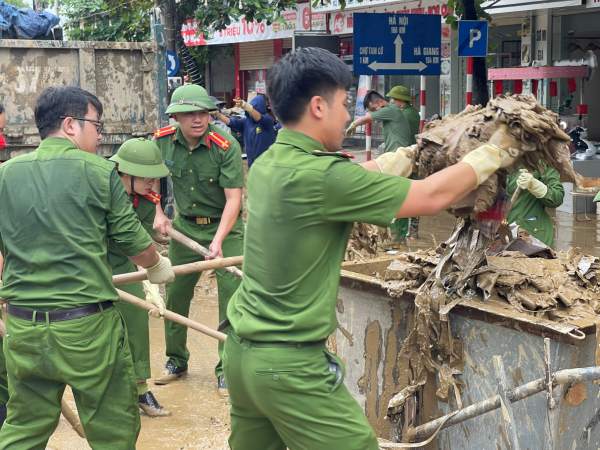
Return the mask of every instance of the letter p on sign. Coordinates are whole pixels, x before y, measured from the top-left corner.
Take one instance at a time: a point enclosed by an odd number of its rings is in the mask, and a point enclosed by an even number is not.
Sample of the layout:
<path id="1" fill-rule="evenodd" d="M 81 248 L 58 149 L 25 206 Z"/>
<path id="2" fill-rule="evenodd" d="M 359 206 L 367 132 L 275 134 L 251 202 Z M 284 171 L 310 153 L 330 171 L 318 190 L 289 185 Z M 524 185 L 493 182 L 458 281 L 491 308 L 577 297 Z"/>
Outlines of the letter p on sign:
<path id="1" fill-rule="evenodd" d="M 469 48 L 473 48 L 475 42 L 480 40 L 482 36 L 482 32 L 476 29 L 471 29 L 470 31 Z"/>

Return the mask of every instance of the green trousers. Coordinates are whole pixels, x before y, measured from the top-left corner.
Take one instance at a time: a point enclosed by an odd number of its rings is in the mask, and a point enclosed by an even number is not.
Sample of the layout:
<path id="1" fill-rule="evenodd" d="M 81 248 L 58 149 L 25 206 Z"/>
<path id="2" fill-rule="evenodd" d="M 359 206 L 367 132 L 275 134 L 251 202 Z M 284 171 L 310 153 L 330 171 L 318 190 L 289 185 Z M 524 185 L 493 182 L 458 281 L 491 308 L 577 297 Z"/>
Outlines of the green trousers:
<path id="1" fill-rule="evenodd" d="M 166 305 L 167 309 L 189 318 L 190 304 L 194 294 L 194 290 L 201 273 L 190 274 L 177 276 L 174 282 L 166 284 Z M 184 367 L 188 362 L 190 355 L 186 345 L 187 341 L 187 327 L 165 319 L 166 356 L 178 367 Z M 173 228 L 205 247 L 209 248 L 220 223 L 199 225 L 178 216 L 173 220 Z M 227 306 L 231 297 L 238 287 L 241 281 L 232 274 L 223 269 L 218 269 L 216 273 L 218 288 L 219 322 L 225 321 L 226 317 Z M 222 244 L 223 257 L 239 256 L 243 254 L 244 228 L 243 220 L 239 217 L 233 228 Z M 174 266 L 204 260 L 203 256 L 174 240 L 170 241 L 169 258 Z M 215 369 L 216 377 L 223 375 L 222 362 L 223 342 L 219 342 L 218 347 L 219 361 Z M 223 332 L 228 332 L 225 328 Z"/>
<path id="2" fill-rule="evenodd" d="M 352 397 L 343 382 L 344 364 L 340 359 L 328 352 L 324 344 L 310 346 L 257 343 L 241 339 L 231 330 L 225 344 L 223 367 L 231 405 L 231 433 L 229 444 L 232 450 L 320 450 L 340 449 L 349 450 L 379 450 L 376 436 L 361 408 Z"/>
<path id="3" fill-rule="evenodd" d="M 61 401 L 66 385 L 71 386 L 80 418 L 90 446 L 95 450 L 134 450 L 140 429 L 140 421 L 137 392 L 132 361 L 126 334 L 125 324 L 118 310 L 112 306 L 100 313 L 77 319 L 50 323 L 30 321 L 7 316 L 7 334 L 3 345 L 8 370 L 9 388 L 8 417 L 0 433 L 0 450 L 43 450 L 59 421 L 61 410 Z"/>
<path id="4" fill-rule="evenodd" d="M 147 311 L 129 303 L 122 301 L 116 304 L 124 319 L 126 325 L 129 345 L 132 356 L 136 379 L 145 380 L 151 378 L 150 361 L 149 317 Z M 141 299 L 145 300 L 146 297 L 141 283 L 134 283 L 118 286 L 118 288 Z M 128 273 L 135 271 L 135 267 L 131 264 L 113 268 L 113 275 Z"/>

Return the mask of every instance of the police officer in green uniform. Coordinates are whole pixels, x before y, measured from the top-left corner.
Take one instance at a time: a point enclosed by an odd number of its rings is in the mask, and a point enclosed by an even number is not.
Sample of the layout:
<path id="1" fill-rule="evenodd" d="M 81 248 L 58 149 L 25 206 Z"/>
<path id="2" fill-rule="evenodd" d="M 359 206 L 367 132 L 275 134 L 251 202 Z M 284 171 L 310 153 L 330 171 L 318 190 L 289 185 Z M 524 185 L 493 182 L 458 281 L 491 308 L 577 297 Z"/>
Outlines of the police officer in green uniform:
<path id="1" fill-rule="evenodd" d="M 131 139 L 124 143 L 110 160 L 117 162 L 117 169 L 133 207 L 144 229 L 150 234 L 154 234 L 153 225 L 156 212 L 155 206 L 160 202 L 160 196 L 151 190 L 157 179 L 167 176 L 169 172 L 162 159 L 160 151 L 155 144 L 143 138 Z M 161 406 L 148 387 L 147 380 L 150 376 L 150 352 L 149 319 L 145 310 L 126 302 L 117 304 L 125 320 L 137 383 L 139 405 L 146 415 L 153 417 L 170 416 L 171 412 Z M 159 308 L 159 312 L 153 311 L 158 317 L 160 311 L 164 312 L 164 303 L 158 291 L 158 286 L 145 281 L 141 283 L 133 283 L 120 286 L 122 290 L 138 297 L 152 302 Z M 110 241 L 108 251 L 109 262 L 115 275 L 136 272 L 136 267 L 119 248 L 115 242 Z"/>
<path id="2" fill-rule="evenodd" d="M 387 96 L 392 99 L 391 102 L 398 106 L 406 116 L 408 120 L 410 128 L 411 145 L 417 144 L 415 135 L 420 134 L 420 123 L 421 119 L 419 111 L 411 103 L 413 100 L 408 89 L 403 86 L 394 86 Z M 418 232 L 419 218 L 417 217 L 410 218 L 410 227 L 408 236 L 418 238 Z M 418 173 L 414 172 L 411 176 L 410 179 L 419 179 Z"/>
<path id="3" fill-rule="evenodd" d="M 241 201 L 244 179 L 240 146 L 236 140 L 229 134 L 209 123 L 209 113 L 217 109 L 203 88 L 192 83 L 179 88 L 173 93 L 172 102 L 166 112 L 173 115 L 178 124 L 156 131 L 154 141 L 160 149 L 171 176 L 178 215 L 172 223 L 173 228 L 209 249 L 212 253 L 208 260 L 218 256 L 227 257 L 241 255 L 243 251 L 244 225 L 241 216 Z M 186 372 L 190 355 L 186 346 L 187 327 L 165 320 L 166 354 L 168 358 L 163 375 L 155 379 L 155 384 L 168 384 Z M 189 317 L 190 305 L 200 274 L 181 275 L 166 288 L 168 310 Z M 226 306 L 241 281 L 225 269 L 218 269 L 216 273 L 218 288 L 220 323 L 226 319 Z M 197 253 L 172 239 L 168 255 L 176 266 L 205 259 Z M 223 343 L 219 342 L 219 361 L 215 370 L 220 395 L 227 396 L 227 389 L 223 375 L 221 360 Z M 170 223 L 158 204 L 154 229 L 164 235 L 166 224 Z"/>
<path id="4" fill-rule="evenodd" d="M 303 48 L 287 55 L 270 70 L 267 86 L 274 110 L 284 127 L 279 133 L 276 142 L 254 165 L 248 177 L 248 212 L 243 281 L 231 300 L 227 313 L 231 326 L 224 353 L 224 367 L 231 403 L 231 434 L 229 443 L 232 450 L 331 450 L 378 450 L 375 434 L 363 412 L 344 385 L 344 362 L 326 349 L 325 340 L 338 327 L 335 310 L 341 265 L 354 221 L 387 226 L 394 217 L 434 215 L 460 200 L 497 170 L 512 165 L 518 155 L 518 144 L 507 138 L 504 127 L 490 140 L 496 145 L 485 145 L 465 156 L 462 161 L 423 180 L 413 181 L 402 177 L 413 173 L 415 157 L 412 149 L 402 148 L 361 165 L 351 163 L 347 155 L 339 152 L 343 138 L 343 128 L 349 119 L 346 104 L 351 75 L 346 65 L 325 49 Z M 509 153 L 501 149 L 514 147 Z"/>
<path id="5" fill-rule="evenodd" d="M 410 127 L 407 116 L 393 103 L 388 103 L 377 91 L 371 91 L 365 97 L 363 102 L 365 110 L 369 111 L 370 113 L 358 119 L 351 124 L 346 131 L 346 138 L 353 136 L 357 127 L 376 121 L 382 123 L 385 148 L 385 152 L 394 152 L 400 147 L 408 147 L 412 141 Z"/>
<path id="6" fill-rule="evenodd" d="M 564 189 L 558 171 L 549 167 L 544 162 L 539 161 L 540 170 L 532 173 L 518 171 L 508 176 L 507 190 L 511 198 L 518 186 L 522 191 L 509 214 L 508 223 L 515 223 L 534 237 L 550 247 L 554 248 L 554 233 L 552 221 L 545 208 L 556 208 L 563 203 L 564 195 Z"/>
<path id="7" fill-rule="evenodd" d="M 394 86 L 387 95 L 387 97 L 392 98 L 391 103 L 395 104 L 404 113 L 408 120 L 410 129 L 410 136 L 411 138 L 410 145 L 416 144 L 416 140 L 415 136 L 420 133 L 420 121 L 421 119 L 419 111 L 411 103 L 413 100 L 408 89 L 403 86 Z"/>
<path id="8" fill-rule="evenodd" d="M 123 318 L 114 306 L 119 297 L 112 283 L 112 274 L 107 259 L 107 242 L 112 239 L 133 263 L 147 268 L 148 278 L 154 284 L 169 282 L 175 278 L 170 262 L 157 253 L 151 238 L 141 225 L 131 206 L 114 164 L 94 154 L 102 137 L 102 105 L 97 97 L 75 86 L 60 86 L 43 89 L 36 101 L 35 118 L 42 142 L 36 151 L 10 160 L 0 166 L 0 250 L 5 258 L 0 297 L 8 301 L 4 348 L 9 384 L 9 398 L 7 419 L 0 433 L 0 450 L 43 449 L 57 426 L 61 410 L 61 401 L 66 385 L 71 387 L 88 442 L 93 449 L 134 449 L 140 428 L 140 422 L 134 370 Z"/>

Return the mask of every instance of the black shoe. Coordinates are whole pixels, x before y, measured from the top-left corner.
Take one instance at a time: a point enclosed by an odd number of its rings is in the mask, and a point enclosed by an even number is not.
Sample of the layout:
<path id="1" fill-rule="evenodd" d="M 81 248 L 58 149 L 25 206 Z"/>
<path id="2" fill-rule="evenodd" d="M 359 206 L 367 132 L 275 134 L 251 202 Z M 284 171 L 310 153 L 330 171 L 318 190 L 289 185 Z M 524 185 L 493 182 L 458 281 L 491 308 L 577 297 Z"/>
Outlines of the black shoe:
<path id="1" fill-rule="evenodd" d="M 160 385 L 165 385 L 177 379 L 183 375 L 187 373 L 188 367 L 187 363 L 184 367 L 176 367 L 174 363 L 170 359 L 166 365 L 163 371 L 161 376 L 155 379 L 155 384 Z"/>
<path id="2" fill-rule="evenodd" d="M 170 411 L 161 406 L 155 398 L 151 391 L 149 391 L 144 394 L 139 395 L 139 407 L 143 410 L 145 414 L 151 417 L 167 417 L 173 415 Z"/>
<path id="3" fill-rule="evenodd" d="M 7 405 L 5 404 L 1 404 L 0 407 L 0 429 L 1 429 L 3 424 L 7 417 Z"/>
<path id="4" fill-rule="evenodd" d="M 218 377 L 218 392 L 221 397 L 228 397 L 228 391 L 225 380 L 223 375 L 222 375 Z"/>

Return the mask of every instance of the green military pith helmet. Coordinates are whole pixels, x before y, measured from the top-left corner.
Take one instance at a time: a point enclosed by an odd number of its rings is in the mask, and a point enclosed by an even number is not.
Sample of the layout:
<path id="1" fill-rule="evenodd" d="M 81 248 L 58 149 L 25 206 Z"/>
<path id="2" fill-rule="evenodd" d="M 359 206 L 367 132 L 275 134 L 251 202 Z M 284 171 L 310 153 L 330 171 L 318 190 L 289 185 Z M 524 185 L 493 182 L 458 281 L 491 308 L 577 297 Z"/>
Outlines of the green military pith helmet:
<path id="1" fill-rule="evenodd" d="M 127 141 L 120 147 L 116 155 L 112 156 L 110 160 L 118 163 L 118 171 L 127 174 L 132 176 L 146 178 L 162 178 L 169 175 L 169 170 L 163 161 L 160 150 L 156 144 L 143 138 L 135 138 Z"/>
<path id="2" fill-rule="evenodd" d="M 413 100 L 412 95 L 411 97 L 410 92 L 407 87 L 401 86 L 396 86 L 391 89 L 391 90 L 387 95 L 387 97 L 393 98 L 406 101 L 407 102 L 412 102 Z"/>
<path id="3" fill-rule="evenodd" d="M 216 111 L 218 108 L 211 100 L 206 90 L 200 86 L 192 84 L 187 84 L 176 89 L 172 95 L 171 103 L 167 109 L 166 114 L 200 111 Z"/>

